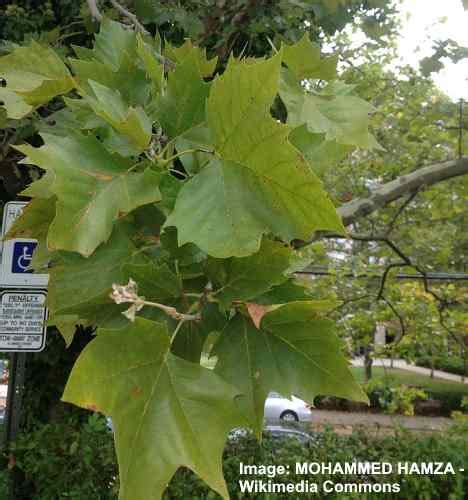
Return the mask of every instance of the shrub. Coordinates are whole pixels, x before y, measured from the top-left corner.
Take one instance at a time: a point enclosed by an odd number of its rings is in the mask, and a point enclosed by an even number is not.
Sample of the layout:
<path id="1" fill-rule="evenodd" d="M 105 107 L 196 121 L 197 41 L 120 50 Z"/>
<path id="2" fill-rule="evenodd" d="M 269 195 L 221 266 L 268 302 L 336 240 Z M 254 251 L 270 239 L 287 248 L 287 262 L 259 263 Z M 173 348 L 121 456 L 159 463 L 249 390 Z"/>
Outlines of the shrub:
<path id="1" fill-rule="evenodd" d="M 417 365 L 422 367 L 431 368 L 432 366 L 432 361 L 434 364 L 434 369 L 444 371 L 450 373 L 456 374 L 461 376 L 466 375 L 468 376 L 468 373 L 465 373 L 465 369 L 463 360 L 461 357 L 445 356 L 435 357 L 433 361 L 428 357 L 420 356 L 415 361 Z"/>
<path id="2" fill-rule="evenodd" d="M 404 415 L 410 416 L 414 415 L 414 405 L 417 400 L 424 400 L 428 398 L 427 393 L 419 388 L 409 387 L 405 385 L 390 384 L 382 379 L 375 378 L 368 382 L 365 387 L 372 405 L 380 407 L 387 413 L 391 414 L 400 413 Z"/>
<path id="3" fill-rule="evenodd" d="M 86 499 L 101 500 L 116 499 L 116 487 L 117 467 L 112 436 L 103 417 L 93 413 L 83 424 L 75 417 L 62 423 L 39 425 L 34 431 L 20 436 L 12 451 L 18 468 L 24 474 L 24 484 L 19 490 L 25 489 L 28 493 L 32 483 L 35 487 L 34 500 L 55 500 L 63 498 L 82 500 Z"/>
<path id="4" fill-rule="evenodd" d="M 248 434 L 239 437 L 226 446 L 223 465 L 226 479 L 232 500 L 243 498 L 259 500 L 300 500 L 308 495 L 292 494 L 276 495 L 239 493 L 239 464 L 270 464 L 290 466 L 291 474 L 275 478 L 275 482 L 297 482 L 303 479 L 317 483 L 319 487 L 327 480 L 335 482 L 354 482 L 364 479 L 351 476 L 331 475 L 295 476 L 295 462 L 343 462 L 347 461 L 426 462 L 434 461 L 451 462 L 455 469 L 465 466 L 468 458 L 468 429 L 465 422 L 459 421 L 453 432 L 421 438 L 414 434 L 399 431 L 396 436 L 376 438 L 362 432 L 355 432 L 350 436 L 341 436 L 330 430 L 313 435 L 310 445 L 306 446 L 293 439 L 279 442 L 266 434 L 261 447 L 252 435 Z M 75 421 L 58 424 L 48 424 L 27 435 L 22 436 L 15 449 L 17 464 L 27 479 L 32 478 L 39 487 L 32 498 L 39 500 L 77 499 L 82 500 L 117 500 L 116 477 L 116 465 L 111 433 L 107 430 L 104 418 L 94 415 L 81 427 Z M 365 478 L 367 482 L 401 483 L 401 493 L 367 495 L 346 497 L 343 493 L 329 494 L 317 494 L 312 498 L 346 500 L 347 498 L 373 500 L 399 499 L 412 500 L 462 499 L 468 488 L 468 479 L 465 474 L 435 476 L 417 475 L 399 476 L 395 474 Z M 219 496 L 210 490 L 205 483 L 188 469 L 180 469 L 171 481 L 164 500 L 220 500 Z M 2 474 L 0 478 L 0 498 L 7 498 L 2 489 Z"/>
<path id="5" fill-rule="evenodd" d="M 360 461 L 413 462 L 419 463 L 433 461 L 452 462 L 454 468 L 463 467 L 468 459 L 468 451 L 467 442 L 456 437 L 435 435 L 421 439 L 412 434 L 402 432 L 395 436 L 379 439 L 372 438 L 364 433 L 356 432 L 350 436 L 340 436 L 329 430 L 316 438 L 309 448 L 293 440 L 278 448 L 273 440 L 266 437 L 261 448 L 251 436 L 245 436 L 227 446 L 224 461 L 224 472 L 232 499 L 246 498 L 258 500 L 298 500 L 309 497 L 302 494 L 245 494 L 241 496 L 239 492 L 239 465 L 241 461 L 245 464 L 272 464 L 290 466 L 290 475 L 274 479 L 275 482 L 298 482 L 302 479 L 317 483 L 319 491 L 325 481 L 330 480 L 336 483 L 358 482 L 364 478 L 352 476 L 326 474 L 310 476 L 295 476 L 295 462 L 321 462 L 328 463 Z M 347 496 L 343 493 L 316 494 L 312 498 L 323 499 L 398 499 L 413 500 L 462 499 L 468 486 L 468 479 L 466 474 L 432 476 L 412 475 L 400 476 L 393 474 L 366 478 L 366 482 L 400 483 L 401 490 L 398 494 L 392 493 L 367 494 Z M 167 500 L 176 500 L 190 498 L 194 500 L 202 500 L 219 499 L 220 497 L 208 490 L 202 481 L 187 469 L 181 469 L 174 477 L 165 496 Z M 257 475 L 249 479 L 259 479 Z"/>

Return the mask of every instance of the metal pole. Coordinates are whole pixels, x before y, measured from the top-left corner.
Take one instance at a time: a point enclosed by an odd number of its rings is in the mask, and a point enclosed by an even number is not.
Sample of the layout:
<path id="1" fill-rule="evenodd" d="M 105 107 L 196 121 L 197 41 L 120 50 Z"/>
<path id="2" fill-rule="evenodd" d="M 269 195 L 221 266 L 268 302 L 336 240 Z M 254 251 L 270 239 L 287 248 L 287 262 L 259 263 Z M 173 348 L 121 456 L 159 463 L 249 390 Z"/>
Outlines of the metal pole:
<path id="1" fill-rule="evenodd" d="M 9 457 L 11 443 L 16 440 L 20 427 L 22 402 L 24 387 L 24 382 L 26 362 L 26 353 L 11 353 L 10 360 L 7 397 L 5 415 L 4 448 L 5 454 Z M 9 490 L 10 500 L 16 500 L 16 472 L 13 466 L 10 473 Z"/>

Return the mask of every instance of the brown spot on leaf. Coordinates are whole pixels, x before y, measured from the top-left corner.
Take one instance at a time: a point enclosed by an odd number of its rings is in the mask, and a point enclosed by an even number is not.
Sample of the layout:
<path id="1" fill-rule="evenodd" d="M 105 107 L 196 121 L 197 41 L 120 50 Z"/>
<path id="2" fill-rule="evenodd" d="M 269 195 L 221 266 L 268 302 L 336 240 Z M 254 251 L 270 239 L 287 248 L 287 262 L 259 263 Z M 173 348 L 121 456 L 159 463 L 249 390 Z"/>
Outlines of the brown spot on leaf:
<path id="1" fill-rule="evenodd" d="M 89 404 L 85 405 L 85 408 L 91 411 L 96 412 L 98 411 L 96 405 L 92 404 Z"/>
<path id="2" fill-rule="evenodd" d="M 142 391 L 142 389 L 138 386 L 134 386 L 131 391 L 131 395 L 135 397 L 137 397 L 141 395 Z"/>
<path id="3" fill-rule="evenodd" d="M 246 303 L 246 307 L 249 314 L 253 322 L 257 329 L 260 329 L 260 324 L 262 319 L 265 314 L 272 310 L 272 306 L 267 306 L 259 304 L 253 303 Z"/>

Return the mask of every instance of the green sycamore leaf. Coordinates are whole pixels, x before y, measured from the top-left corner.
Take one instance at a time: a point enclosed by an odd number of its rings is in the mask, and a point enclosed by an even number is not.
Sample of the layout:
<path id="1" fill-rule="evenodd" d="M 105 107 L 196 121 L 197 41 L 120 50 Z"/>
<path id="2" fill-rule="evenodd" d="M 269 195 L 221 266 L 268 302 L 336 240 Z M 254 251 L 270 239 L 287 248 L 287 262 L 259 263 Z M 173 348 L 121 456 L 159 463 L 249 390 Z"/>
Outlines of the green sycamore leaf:
<path id="1" fill-rule="evenodd" d="M 195 57 L 196 63 L 200 74 L 205 78 L 211 76 L 217 65 L 217 57 L 208 60 L 206 54 L 206 49 L 194 46 L 191 41 L 192 40 L 187 39 L 184 44 L 178 47 L 175 47 L 168 43 L 166 45 L 164 51 L 164 55 L 177 64 L 183 63 L 188 58 Z"/>
<path id="2" fill-rule="evenodd" d="M 124 280 L 125 284 L 131 278 L 138 284 L 138 294 L 150 301 L 163 300 L 182 296 L 182 283 L 179 277 L 169 269 L 166 263 L 158 266 L 153 263 L 146 263 L 144 264 L 126 264 L 123 266 Z"/>
<path id="3" fill-rule="evenodd" d="M 226 316 L 220 312 L 216 304 L 207 303 L 203 308 L 201 312 L 201 320 L 196 322 L 194 321 L 187 321 L 180 327 L 178 332 L 172 343 L 171 350 L 172 353 L 188 361 L 196 363 L 200 363 L 200 359 L 209 335 L 215 332 L 221 331 L 226 324 Z"/>
<path id="4" fill-rule="evenodd" d="M 239 314 L 234 317 L 224 331 L 214 349 L 214 354 L 219 356 L 215 371 L 227 381 L 235 385 L 246 397 L 245 404 L 250 423 L 257 435 L 261 436 L 265 401 L 269 392 L 274 390 L 289 398 L 292 394 L 312 403 L 317 395 L 330 395 L 362 401 L 367 401 L 366 395 L 354 380 L 345 359 L 340 352 L 340 343 L 333 330 L 333 322 L 320 318 L 318 313 L 322 306 L 322 302 L 302 301 L 283 305 L 264 315 L 258 330 L 251 320 Z"/>
<path id="5" fill-rule="evenodd" d="M 33 106 L 26 103 L 24 99 L 14 91 L 7 88 L 0 87 L 0 106 L 4 106 L 0 110 L 5 113 L 7 118 L 17 119 L 21 119 L 33 110 Z"/>
<path id="6" fill-rule="evenodd" d="M 34 108 L 46 103 L 56 96 L 68 92 L 74 88 L 74 81 L 68 69 L 57 54 L 50 48 L 44 47 L 33 41 L 29 46 L 16 48 L 13 52 L 0 58 L 0 77 L 6 81 L 6 88 L 0 88 L 0 101 L 3 101 L 9 117 L 17 119 L 21 118 L 30 112 Z"/>
<path id="7" fill-rule="evenodd" d="M 272 287 L 273 288 L 262 295 L 255 298 L 255 303 L 263 305 L 271 305 L 280 304 L 297 301 L 310 301 L 312 297 L 311 291 L 304 285 L 292 278 L 290 278 L 286 281 L 276 286 Z"/>
<path id="8" fill-rule="evenodd" d="M 75 80 L 80 91 L 84 93 L 91 93 L 92 91 L 89 85 L 89 80 L 96 81 L 109 88 L 118 89 L 125 101 L 134 106 L 144 106 L 148 99 L 150 92 L 150 86 L 146 77 L 146 72 L 138 67 L 139 60 L 126 55 L 122 58 L 121 65 L 116 72 L 113 68 L 99 61 L 93 60 L 89 61 L 73 59 L 70 59 L 70 63 L 75 74 Z"/>
<path id="9" fill-rule="evenodd" d="M 340 232 L 344 230 L 335 209 L 318 179 L 311 171 L 302 156 L 288 141 L 289 127 L 276 122 L 269 114 L 269 108 L 277 92 L 281 59 L 281 54 L 270 59 L 256 63 L 231 60 L 225 73 L 213 82 L 207 105 L 207 121 L 214 141 L 216 157 L 198 174 L 185 183 L 178 196 L 175 208 L 164 225 L 177 227 L 179 244 L 193 242 L 210 255 L 219 258 L 247 256 L 258 251 L 263 233 L 271 233 L 287 241 L 307 238 L 316 230 L 332 230 Z"/>
<path id="10" fill-rule="evenodd" d="M 320 49 L 319 45 L 312 43 L 306 32 L 298 43 L 291 45 L 283 44 L 283 61 L 294 74 L 297 80 L 310 79 L 334 80 L 337 76 L 337 72 L 336 68 L 338 60 L 338 56 L 331 56 L 323 58 L 320 57 Z"/>
<path id="11" fill-rule="evenodd" d="M 143 69 L 139 55 L 136 33 L 123 27 L 120 23 L 105 19 L 100 26 L 100 31 L 96 38 L 95 44 L 93 49 L 84 53 L 81 49 L 76 53 L 81 59 L 69 59 L 75 74 L 75 80 L 80 90 L 86 93 L 92 93 L 88 81 L 93 80 L 111 89 L 118 89 L 125 102 L 134 106 L 146 104 L 150 91 L 145 69 Z"/>
<path id="12" fill-rule="evenodd" d="M 140 153 L 148 147 L 151 140 L 152 132 L 152 124 L 149 118 L 141 107 L 134 108 L 127 105 L 121 97 L 120 93 L 102 85 L 97 82 L 90 80 L 89 84 L 93 90 L 94 96 L 86 96 L 86 100 L 91 106 L 96 114 L 107 122 L 116 130 L 124 135 L 135 149 L 137 153 Z"/>
<path id="13" fill-rule="evenodd" d="M 78 254 L 69 252 L 60 252 L 55 255 L 53 265 L 50 270 L 48 305 L 52 317 L 60 315 L 77 315 L 81 319 L 85 319 L 94 324 L 102 324 L 102 320 L 114 315 L 119 316 L 119 309 L 109 298 L 113 283 L 122 284 L 126 282 L 127 276 L 123 269 L 126 264 L 144 264 L 148 261 L 137 250 L 131 239 L 134 233 L 132 226 L 127 221 L 119 221 L 115 226 L 109 241 L 102 245 L 89 257 L 85 258 Z"/>
<path id="14" fill-rule="evenodd" d="M 137 52 L 143 63 L 146 73 L 150 78 L 154 84 L 156 93 L 162 91 L 164 83 L 164 66 L 156 58 L 154 54 L 154 49 L 144 41 L 139 33 L 137 36 Z"/>
<path id="15" fill-rule="evenodd" d="M 100 31 L 95 37 L 95 41 L 93 49 L 94 58 L 111 67 L 115 70 L 119 69 L 126 55 L 132 57 L 136 56 L 136 35 L 135 31 L 126 29 L 122 24 L 109 19 L 105 18 L 100 25 Z"/>
<path id="16" fill-rule="evenodd" d="M 353 150 L 352 146 L 341 144 L 335 140 L 337 139 L 327 140 L 325 134 L 318 134 L 310 132 L 305 124 L 294 129 L 290 136 L 290 140 L 295 147 L 300 150 L 316 173 L 320 176 L 330 167 L 335 166 L 349 154 Z"/>
<path id="17" fill-rule="evenodd" d="M 97 139 L 90 135 L 86 136 L 77 133 L 69 137 L 62 137 L 43 134 L 45 144 L 39 148 L 28 146 L 20 146 L 16 148 L 27 156 L 23 163 L 32 163 L 46 170 L 53 172 L 53 180 L 48 189 L 57 196 L 57 210 L 48 235 L 48 247 L 52 250 L 66 250 L 78 252 L 85 256 L 91 255 L 98 245 L 108 240 L 112 230 L 113 223 L 116 219 L 142 205 L 161 200 L 158 185 L 160 175 L 148 169 L 139 173 L 130 171 L 133 165 L 129 162 L 110 154 Z"/>
<path id="18" fill-rule="evenodd" d="M 83 324 L 83 322 L 78 316 L 74 315 L 60 315 L 48 320 L 47 326 L 54 326 L 58 329 L 64 340 L 66 348 L 70 346 L 73 341 L 75 335 L 76 329 L 78 324 Z"/>
<path id="19" fill-rule="evenodd" d="M 120 474 L 120 500 L 143 500 L 160 498 L 174 473 L 182 466 L 188 467 L 201 477 L 208 485 L 225 498 L 229 498 L 222 471 L 222 453 L 228 431 L 240 423 L 234 400 L 238 393 L 212 371 L 174 356 L 170 351 L 170 339 L 166 325 L 138 318 L 123 330 L 98 330 L 98 335 L 84 350 L 74 367 L 63 396 L 63 400 L 90 409 L 100 411 L 112 417 L 115 430 L 115 438 Z"/>
<path id="20" fill-rule="evenodd" d="M 210 135 L 205 123 L 200 124 L 200 125 L 193 127 L 177 138 L 175 143 L 176 145 L 177 151 L 184 151 L 193 150 L 193 152 L 182 155 L 179 159 L 183 165 L 186 172 L 190 174 L 197 174 L 203 167 L 209 163 L 213 156 L 210 152 L 212 148 Z"/>
<path id="21" fill-rule="evenodd" d="M 29 202 L 23 210 L 20 216 L 16 219 L 3 239 L 5 240 L 17 238 L 31 238 L 39 240 L 45 240 L 51 223 L 55 215 L 55 199 L 44 199 L 38 198 Z"/>
<path id="22" fill-rule="evenodd" d="M 335 141 L 340 144 L 356 146 L 364 148 L 370 148 L 375 146 L 375 139 L 368 132 L 369 114 L 374 108 L 365 101 L 355 96 L 340 93 L 334 96 L 329 95 L 325 89 L 323 95 L 319 93 L 307 93 L 290 70 L 283 69 L 280 88 L 280 95 L 286 107 L 288 114 L 287 123 L 293 127 L 298 127 L 305 124 L 309 132 L 317 134 L 325 134 L 326 141 Z"/>
<path id="23" fill-rule="evenodd" d="M 209 259 L 207 265 L 207 273 L 214 285 L 213 296 L 227 309 L 233 301 L 246 301 L 254 298 L 288 279 L 287 272 L 293 258 L 293 251 L 280 243 L 264 239 L 259 251 L 251 256 L 240 258 L 232 258 L 227 260 L 215 259 Z"/>
<path id="24" fill-rule="evenodd" d="M 178 64 L 175 70 L 168 75 L 167 86 L 164 93 L 158 96 L 155 103 L 155 117 L 160 123 L 166 134 L 171 138 L 176 137 L 191 128 L 199 124 L 205 120 L 205 114 L 206 100 L 208 96 L 210 87 L 210 83 L 205 83 L 200 73 L 197 56 L 197 52 L 191 52 Z"/>
<path id="25" fill-rule="evenodd" d="M 201 324 L 198 322 L 188 321 L 183 323 L 174 339 L 171 349 L 172 353 L 187 361 L 194 363 L 199 363 L 204 344 L 207 337 L 210 332 Z"/>
<path id="26" fill-rule="evenodd" d="M 44 173 L 41 178 L 35 181 L 28 186 L 20 194 L 24 196 L 35 198 L 49 199 L 55 196 L 51 188 L 55 178 L 54 172 L 50 170 Z"/>

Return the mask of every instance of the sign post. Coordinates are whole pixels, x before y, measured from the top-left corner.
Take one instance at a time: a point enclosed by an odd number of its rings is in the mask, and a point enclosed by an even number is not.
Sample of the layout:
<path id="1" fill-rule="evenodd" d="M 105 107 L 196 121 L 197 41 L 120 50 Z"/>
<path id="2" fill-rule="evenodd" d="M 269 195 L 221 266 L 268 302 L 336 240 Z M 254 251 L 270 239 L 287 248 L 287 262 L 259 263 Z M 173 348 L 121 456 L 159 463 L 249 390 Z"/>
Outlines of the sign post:
<path id="1" fill-rule="evenodd" d="M 10 443 L 15 440 L 20 428 L 22 402 L 26 365 L 26 357 L 28 352 L 40 352 L 45 348 L 46 334 L 47 310 L 46 305 L 48 274 L 34 274 L 30 268 L 33 254 L 38 242 L 33 239 L 19 238 L 3 242 L 0 269 L 0 352 L 10 352 L 10 359 L 8 388 L 5 415 L 5 423 L 4 446 L 5 453 L 9 452 Z M 14 222 L 21 214 L 28 202 L 12 202 L 5 203 L 1 236 L 5 236 Z M 15 500 L 15 477 L 14 472 L 10 478 L 10 499 Z"/>

